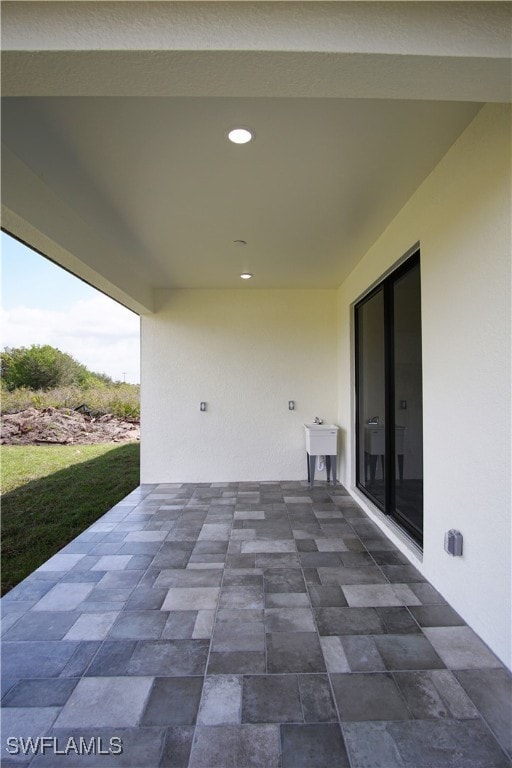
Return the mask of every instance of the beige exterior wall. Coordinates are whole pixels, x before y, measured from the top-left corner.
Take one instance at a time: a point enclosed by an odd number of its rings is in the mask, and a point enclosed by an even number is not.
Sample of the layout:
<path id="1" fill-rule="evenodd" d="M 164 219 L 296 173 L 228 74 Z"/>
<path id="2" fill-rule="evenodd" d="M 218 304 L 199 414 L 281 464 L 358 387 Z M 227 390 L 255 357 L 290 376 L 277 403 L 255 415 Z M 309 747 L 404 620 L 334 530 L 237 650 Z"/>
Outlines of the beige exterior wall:
<path id="1" fill-rule="evenodd" d="M 486 105 L 339 289 L 338 297 L 339 359 L 339 421 L 347 438 L 341 462 L 341 480 L 352 489 L 355 484 L 353 429 L 353 303 L 419 240 L 421 248 L 423 362 L 423 422 L 424 426 L 425 530 L 423 562 L 418 562 L 406 545 L 385 529 L 439 591 L 507 664 L 511 664 L 511 557 L 510 386 L 511 210 L 510 107 Z M 454 527 L 464 534 L 464 557 L 452 558 L 443 549 L 444 532 Z"/>
<path id="2" fill-rule="evenodd" d="M 334 422 L 337 412 L 336 292 L 328 290 L 242 290 L 183 290 L 158 292 L 156 313 L 142 319 L 142 482 L 194 482 L 305 479 L 306 469 L 303 422 L 311 421 L 316 415 Z M 288 411 L 288 400 L 295 400 L 296 410 Z M 207 402 L 207 412 L 200 412 L 200 401 Z"/>

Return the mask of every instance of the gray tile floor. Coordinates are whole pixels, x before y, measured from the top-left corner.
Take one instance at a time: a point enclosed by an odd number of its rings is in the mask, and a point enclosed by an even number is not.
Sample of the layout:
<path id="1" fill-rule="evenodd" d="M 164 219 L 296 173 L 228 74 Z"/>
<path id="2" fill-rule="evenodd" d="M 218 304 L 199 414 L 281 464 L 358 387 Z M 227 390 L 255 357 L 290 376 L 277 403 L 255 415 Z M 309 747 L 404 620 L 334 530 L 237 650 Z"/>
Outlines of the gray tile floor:
<path id="1" fill-rule="evenodd" d="M 130 766 L 136 768 L 434 768 L 504 768 L 511 765 L 511 676 L 489 649 L 378 530 L 341 487 L 285 482 L 141 486 L 2 599 L 3 725 L 3 766 Z"/>

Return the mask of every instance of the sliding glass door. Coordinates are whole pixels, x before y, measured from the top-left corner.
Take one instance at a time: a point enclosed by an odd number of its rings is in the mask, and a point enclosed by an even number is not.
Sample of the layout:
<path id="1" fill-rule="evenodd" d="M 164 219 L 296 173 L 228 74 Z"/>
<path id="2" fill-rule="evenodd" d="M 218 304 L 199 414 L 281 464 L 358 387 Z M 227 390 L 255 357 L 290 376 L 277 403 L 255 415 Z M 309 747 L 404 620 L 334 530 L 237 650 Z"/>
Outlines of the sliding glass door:
<path id="1" fill-rule="evenodd" d="M 419 251 L 355 306 L 356 349 L 357 485 L 381 510 L 395 518 L 418 542 L 422 543 L 423 523 L 422 352 L 421 339 L 421 293 Z"/>

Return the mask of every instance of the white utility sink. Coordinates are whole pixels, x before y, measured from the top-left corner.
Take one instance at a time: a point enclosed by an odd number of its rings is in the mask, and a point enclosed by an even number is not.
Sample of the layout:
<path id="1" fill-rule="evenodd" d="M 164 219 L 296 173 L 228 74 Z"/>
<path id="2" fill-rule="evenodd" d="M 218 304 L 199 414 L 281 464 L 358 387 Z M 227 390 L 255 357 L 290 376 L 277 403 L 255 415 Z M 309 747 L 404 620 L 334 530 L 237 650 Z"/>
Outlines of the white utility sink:
<path id="1" fill-rule="evenodd" d="M 316 455 L 335 456 L 337 453 L 338 431 L 338 426 L 334 424 L 323 424 L 312 423 L 308 424 L 304 424 L 306 445 L 306 450 L 309 455 Z"/>

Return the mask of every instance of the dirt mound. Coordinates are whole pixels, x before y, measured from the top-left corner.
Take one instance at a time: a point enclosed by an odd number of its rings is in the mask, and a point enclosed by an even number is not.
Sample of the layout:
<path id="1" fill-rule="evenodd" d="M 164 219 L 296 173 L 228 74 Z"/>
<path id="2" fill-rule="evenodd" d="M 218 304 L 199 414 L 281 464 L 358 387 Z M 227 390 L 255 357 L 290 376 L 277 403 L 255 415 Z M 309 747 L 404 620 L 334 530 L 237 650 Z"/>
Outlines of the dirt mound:
<path id="1" fill-rule="evenodd" d="M 140 425 L 138 421 L 126 421 L 110 414 L 94 417 L 90 413 L 52 407 L 41 410 L 31 408 L 17 413 L 1 415 L 1 443 L 13 445 L 40 444 L 83 444 L 132 441 L 140 439 Z"/>

